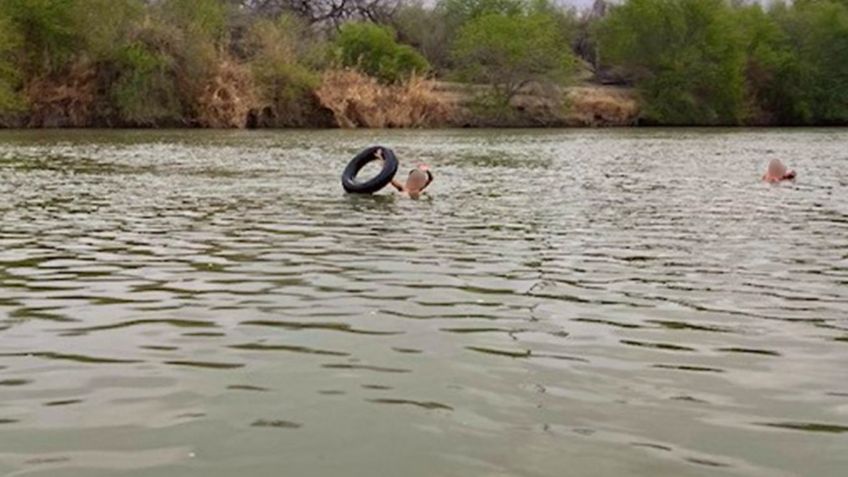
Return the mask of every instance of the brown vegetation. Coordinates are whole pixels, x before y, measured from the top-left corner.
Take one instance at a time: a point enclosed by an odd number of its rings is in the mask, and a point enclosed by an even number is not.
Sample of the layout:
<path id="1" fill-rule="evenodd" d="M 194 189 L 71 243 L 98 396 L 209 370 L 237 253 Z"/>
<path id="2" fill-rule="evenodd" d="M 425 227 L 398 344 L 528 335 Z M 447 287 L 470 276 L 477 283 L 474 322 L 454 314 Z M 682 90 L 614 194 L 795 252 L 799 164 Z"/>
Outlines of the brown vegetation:
<path id="1" fill-rule="evenodd" d="M 626 126 L 635 124 L 639 115 L 638 100 L 630 89 L 601 86 L 579 86 L 561 90 L 529 85 L 513 97 L 506 115 L 483 114 L 476 106 L 478 99 L 486 94 L 488 87 L 436 81 L 415 76 L 401 83 L 388 85 L 352 69 L 335 69 L 324 72 L 316 89 L 287 101 L 267 102 L 259 95 L 248 66 L 223 60 L 205 83 L 197 97 L 191 124 L 204 128 L 304 127 L 374 128 L 575 126 L 579 127 Z M 67 73 L 37 79 L 28 84 L 25 94 L 31 111 L 24 124 L 15 123 L 12 118 L 4 118 L 9 125 L 36 127 L 82 127 L 123 125 L 104 105 L 104 94 L 100 85 L 105 73 L 89 62 L 72 65 Z"/>
<path id="2" fill-rule="evenodd" d="M 331 70 L 324 73 L 321 83 L 315 92 L 322 106 L 332 111 L 335 120 L 339 127 L 348 128 L 411 128 L 454 124 L 456 112 L 452 104 L 436 92 L 436 85 L 434 81 L 414 76 L 401 83 L 390 85 L 381 84 L 375 79 L 351 69 Z"/>
<path id="3" fill-rule="evenodd" d="M 439 82 L 436 90 L 441 101 L 454 109 L 452 126 L 473 127 L 609 127 L 636 125 L 640 111 L 638 99 L 632 89 L 588 84 L 566 88 L 548 87 L 533 83 L 526 85 L 510 100 L 508 107 L 502 110 L 487 111 L 480 107 L 481 98 L 485 99 L 490 91 L 486 86 L 457 83 Z"/>
<path id="4" fill-rule="evenodd" d="M 570 15 L 553 7 L 522 0 L 509 0 L 485 16 L 468 13 L 476 0 L 451 0 L 442 8 L 406 5 L 394 0 L 327 2 L 228 0 L 164 0 L 153 2 L 130 0 L 0 0 L 0 127 L 171 127 L 250 128 L 310 127 L 381 128 L 607 125 L 631 124 L 635 107 L 629 97 L 586 90 L 570 91 L 559 86 L 567 78 L 583 72 L 582 81 L 591 81 L 591 66 L 578 62 L 575 72 L 567 47 Z M 429 37 L 433 64 L 414 48 Z M 432 80 L 440 73 L 467 83 L 447 83 Z M 521 46 L 519 55 L 506 55 L 503 45 Z M 531 31 L 544 33 L 518 42 L 516 36 Z M 447 24 L 448 17 L 464 12 L 460 23 Z M 399 43 L 398 37 L 409 39 L 411 44 Z M 471 74 L 483 67 L 487 74 Z"/>
<path id="5" fill-rule="evenodd" d="M 640 111 L 638 99 L 631 89 L 597 86 L 582 86 L 571 88 L 566 95 L 566 99 L 568 106 L 568 126 L 631 126 L 636 124 Z"/>
<path id="6" fill-rule="evenodd" d="M 91 126 L 95 108 L 95 103 L 97 96 L 97 70 L 92 64 L 78 63 L 71 66 L 66 74 L 56 75 L 38 78 L 29 83 L 26 88 L 24 95 L 30 107 L 30 112 L 27 127 L 84 127 Z"/>
<path id="7" fill-rule="evenodd" d="M 296 98 L 289 98 L 272 102 L 262 102 L 255 108 L 250 111 L 247 118 L 246 127 L 251 128 L 329 128 L 339 127 L 330 111 L 322 107 L 314 93 L 310 92 Z"/>
<path id="8" fill-rule="evenodd" d="M 254 93 L 253 78 L 248 67 L 228 61 L 224 61 L 218 65 L 218 69 L 203 88 L 197 100 L 197 122 L 199 126 L 213 128 L 245 128 L 248 124 L 249 113 L 256 107 L 256 99 Z"/>

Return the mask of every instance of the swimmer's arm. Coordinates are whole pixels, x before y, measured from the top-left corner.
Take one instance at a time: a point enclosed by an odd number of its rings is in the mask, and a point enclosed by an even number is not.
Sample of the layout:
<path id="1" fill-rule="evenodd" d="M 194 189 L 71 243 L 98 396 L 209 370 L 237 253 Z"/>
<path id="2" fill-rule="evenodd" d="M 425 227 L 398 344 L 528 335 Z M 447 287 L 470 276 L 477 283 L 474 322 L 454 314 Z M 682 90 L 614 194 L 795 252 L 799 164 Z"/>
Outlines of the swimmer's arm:
<path id="1" fill-rule="evenodd" d="M 380 164 L 385 164 L 385 158 L 384 160 L 382 149 L 376 149 L 375 153 L 376 158 L 382 163 Z M 391 185 L 396 188 L 399 192 L 403 192 L 404 190 L 403 186 L 398 182 L 394 179 L 391 180 Z"/>

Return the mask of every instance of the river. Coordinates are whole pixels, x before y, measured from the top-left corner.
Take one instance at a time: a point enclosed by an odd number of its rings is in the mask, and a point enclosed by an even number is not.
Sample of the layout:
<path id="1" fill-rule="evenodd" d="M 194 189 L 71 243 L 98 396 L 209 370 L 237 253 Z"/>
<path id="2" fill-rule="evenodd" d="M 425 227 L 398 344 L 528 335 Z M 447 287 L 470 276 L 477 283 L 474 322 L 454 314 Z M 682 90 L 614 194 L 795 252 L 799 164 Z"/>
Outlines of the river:
<path id="1" fill-rule="evenodd" d="M 747 130 L 630 130 L 358 131 L 0 131 L 0 475 L 9 476 L 488 476 L 844 476 L 848 465 L 848 129 Z M 374 142 L 391 146 L 401 160 L 401 175 L 418 162 L 430 163 L 436 179 L 427 197 L 416 201 L 386 191 L 376 196 L 347 196 L 338 175 L 357 150 Z M 776 156 L 798 171 L 798 181 L 771 186 L 759 180 L 768 160 Z"/>

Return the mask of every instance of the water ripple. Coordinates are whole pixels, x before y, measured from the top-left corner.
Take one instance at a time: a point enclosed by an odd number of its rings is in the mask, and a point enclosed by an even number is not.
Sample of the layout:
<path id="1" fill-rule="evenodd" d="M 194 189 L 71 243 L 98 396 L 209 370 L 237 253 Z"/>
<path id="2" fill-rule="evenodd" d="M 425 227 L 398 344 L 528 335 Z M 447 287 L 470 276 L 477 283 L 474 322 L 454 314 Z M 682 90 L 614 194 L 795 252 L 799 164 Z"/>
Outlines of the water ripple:
<path id="1" fill-rule="evenodd" d="M 124 471 L 149 475 L 312 475 L 396 473 L 423 475 L 560 475 L 564 467 L 579 475 L 841 475 L 848 464 L 840 452 L 846 435 L 845 364 L 848 357 L 848 211 L 843 170 L 848 133 L 842 130 L 652 130 L 577 131 L 0 131 L 0 400 L 0 474 L 110 475 Z M 429 162 L 437 178 L 425 200 L 412 201 L 388 192 L 369 197 L 347 196 L 339 189 L 338 171 L 363 144 L 391 143 L 405 168 Z M 799 171 L 798 181 L 772 186 L 759 182 L 763 166 L 777 156 Z M 373 449 L 392 449 L 376 461 Z"/>

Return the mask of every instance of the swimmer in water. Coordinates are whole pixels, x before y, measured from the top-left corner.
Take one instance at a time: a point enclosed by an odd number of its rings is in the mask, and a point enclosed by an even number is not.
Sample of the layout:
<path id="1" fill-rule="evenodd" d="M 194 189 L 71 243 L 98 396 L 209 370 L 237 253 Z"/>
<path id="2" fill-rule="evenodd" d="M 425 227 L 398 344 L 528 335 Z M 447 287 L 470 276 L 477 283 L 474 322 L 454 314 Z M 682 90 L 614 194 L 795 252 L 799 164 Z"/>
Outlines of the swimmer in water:
<path id="1" fill-rule="evenodd" d="M 420 197 L 424 190 L 433 180 L 433 176 L 427 165 L 422 164 L 410 171 L 405 183 L 401 183 L 393 178 L 391 184 L 399 192 L 407 194 L 411 198 L 416 199 Z M 382 150 L 378 150 L 375 154 L 379 160 L 383 160 L 382 154 Z"/>
<path id="2" fill-rule="evenodd" d="M 780 182 L 786 180 L 794 180 L 796 176 L 795 170 L 790 170 L 778 159 L 773 159 L 769 162 L 767 170 L 762 179 L 767 182 L 774 183 Z"/>

